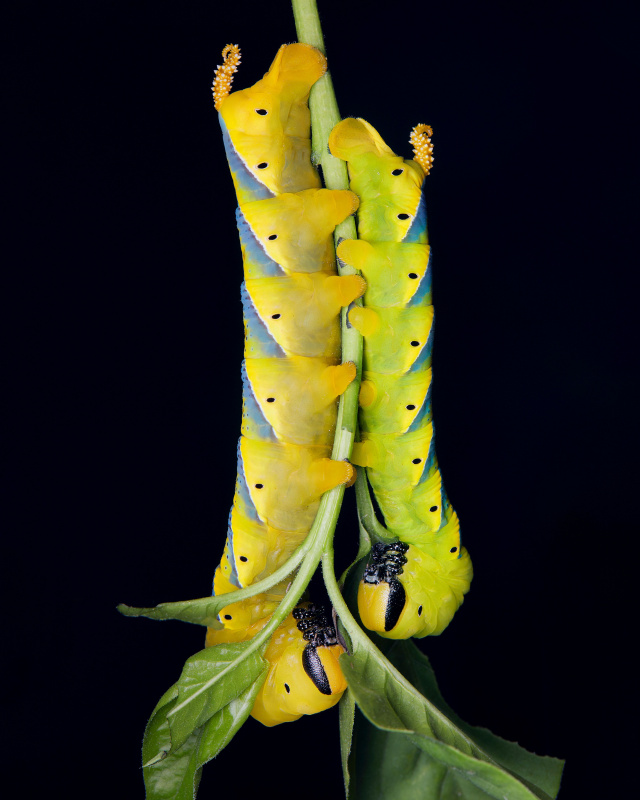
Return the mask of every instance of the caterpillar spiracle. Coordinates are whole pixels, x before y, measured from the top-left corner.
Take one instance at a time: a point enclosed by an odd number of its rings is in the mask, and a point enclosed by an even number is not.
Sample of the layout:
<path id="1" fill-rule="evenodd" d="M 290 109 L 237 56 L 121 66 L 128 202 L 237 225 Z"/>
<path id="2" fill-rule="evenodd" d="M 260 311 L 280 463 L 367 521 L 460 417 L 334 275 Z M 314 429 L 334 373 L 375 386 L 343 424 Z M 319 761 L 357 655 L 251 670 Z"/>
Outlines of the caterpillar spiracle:
<path id="1" fill-rule="evenodd" d="M 416 126 L 411 138 L 417 160 L 405 160 L 395 155 L 369 123 L 352 117 L 339 123 L 329 136 L 330 153 L 348 162 L 350 187 L 361 199 L 357 216 L 358 240 L 343 240 L 337 247 L 338 258 L 361 272 L 368 282 L 362 308 L 352 307 L 347 319 L 364 337 L 363 378 L 360 391 L 359 425 L 362 439 L 353 446 L 352 462 L 366 468 L 367 476 L 393 541 L 374 544 L 358 592 L 358 610 L 365 626 L 388 638 L 400 639 L 441 633 L 454 615 L 470 585 L 473 570 L 467 550 L 461 545 L 459 520 L 445 493 L 435 452 L 431 402 L 431 364 L 434 316 L 431 295 L 431 255 L 428 243 L 424 180 L 433 160 L 428 126 Z"/>
<path id="2" fill-rule="evenodd" d="M 245 330 L 245 359 L 242 366 L 243 408 L 236 486 L 223 556 L 214 576 L 213 594 L 221 595 L 268 577 L 282 565 L 308 534 L 324 492 L 353 480 L 355 470 L 349 463 L 331 460 L 330 453 L 336 422 L 337 399 L 355 377 L 354 363 L 340 364 L 340 310 L 365 292 L 362 276 L 337 276 L 333 238 L 334 227 L 357 210 L 358 200 L 354 192 L 325 190 L 310 159 L 310 116 L 307 104 L 310 88 L 326 71 L 326 58 L 315 48 L 302 44 L 282 45 L 265 77 L 249 89 L 228 93 L 240 58 L 237 45 L 226 46 L 213 86 L 225 149 L 238 200 L 237 219 L 244 265 L 244 282 L 241 288 Z M 337 661 L 343 649 L 321 609 L 302 603 L 275 633 L 264 654 L 270 668 L 251 714 L 268 727 L 323 710 L 336 704 L 347 686 Z M 221 609 L 218 626 L 208 630 L 207 645 L 248 639 L 267 623 L 288 587 L 286 581 L 261 594 Z"/>

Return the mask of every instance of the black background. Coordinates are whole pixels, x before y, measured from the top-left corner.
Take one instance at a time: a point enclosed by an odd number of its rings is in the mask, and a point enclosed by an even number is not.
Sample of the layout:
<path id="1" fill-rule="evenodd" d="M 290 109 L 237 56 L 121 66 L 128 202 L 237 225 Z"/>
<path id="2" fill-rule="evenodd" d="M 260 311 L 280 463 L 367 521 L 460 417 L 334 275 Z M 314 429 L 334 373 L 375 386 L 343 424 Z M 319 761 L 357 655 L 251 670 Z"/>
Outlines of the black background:
<path id="1" fill-rule="evenodd" d="M 396 152 L 409 156 L 408 133 L 418 121 L 433 125 L 436 162 L 427 184 L 437 318 L 434 403 L 440 464 L 476 569 L 472 591 L 445 634 L 422 642 L 448 701 L 465 718 L 537 752 L 568 758 L 561 800 L 627 796 L 636 665 L 631 646 L 637 629 L 628 616 L 633 590 L 638 470 L 633 448 L 636 263 L 630 232 L 637 181 L 632 171 L 635 42 L 627 7 L 585 3 L 441 2 L 380 5 L 345 0 L 319 3 L 340 113 L 366 117 Z M 19 162 L 18 211 L 32 194 L 45 202 L 40 221 L 28 214 L 13 264 L 25 281 L 21 314 L 10 339 L 24 349 L 16 388 L 26 387 L 16 428 L 20 445 L 8 485 L 20 508 L 7 548 L 19 621 L 9 695 L 18 702 L 16 767 L 29 797 L 38 783 L 65 796 L 142 798 L 139 746 L 146 720 L 159 696 L 178 677 L 183 660 L 202 646 L 202 629 L 177 623 L 122 619 L 114 610 L 118 601 L 140 606 L 206 595 L 222 549 L 235 478 L 235 451 L 240 419 L 242 327 L 239 293 L 241 262 L 234 222 L 235 200 L 209 87 L 224 44 L 240 43 L 244 59 L 234 88 L 249 86 L 265 73 L 280 43 L 296 39 L 289 3 L 97 1 L 59 7 L 19 4 L 30 13 L 25 41 L 15 45 L 18 110 L 13 121 L 28 154 Z M 201 800 L 232 791 L 243 797 L 280 788 L 284 796 L 341 797 L 336 711 L 269 730 L 251 720 L 203 777 Z M 352 493 L 348 493 L 336 540 L 342 565 L 355 553 L 356 529 Z"/>

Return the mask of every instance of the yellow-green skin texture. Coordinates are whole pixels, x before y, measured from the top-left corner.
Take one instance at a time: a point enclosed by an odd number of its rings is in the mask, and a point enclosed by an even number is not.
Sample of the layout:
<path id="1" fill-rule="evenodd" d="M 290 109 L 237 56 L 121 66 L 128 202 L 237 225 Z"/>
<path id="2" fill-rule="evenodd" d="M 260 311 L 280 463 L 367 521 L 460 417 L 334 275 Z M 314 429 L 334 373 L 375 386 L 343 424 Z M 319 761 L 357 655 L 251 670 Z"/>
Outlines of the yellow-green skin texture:
<path id="1" fill-rule="evenodd" d="M 326 70 L 325 58 L 314 48 L 300 43 L 281 47 L 267 75 L 251 88 L 233 93 L 221 102 L 219 113 L 225 147 L 239 204 L 237 212 L 245 280 L 241 289 L 245 329 L 245 360 L 242 365 L 243 407 L 236 488 L 223 555 L 214 577 L 214 595 L 225 594 L 268 577 L 289 558 L 309 532 L 324 492 L 352 479 L 352 465 L 330 459 L 337 412 L 337 399 L 355 377 L 354 364 L 340 364 L 340 310 L 364 292 L 365 282 L 360 276 L 338 277 L 332 236 L 336 225 L 356 210 L 359 201 L 351 191 L 326 191 L 310 161 L 310 121 L 307 103 L 310 87 Z M 323 693 L 305 671 L 302 655 L 309 647 L 292 616 L 275 633 L 264 655 L 269 664 L 268 677 L 257 698 L 252 715 L 268 727 L 323 710 L 337 703 L 346 687 L 337 659 L 344 650 L 337 644 L 315 648 L 331 690 Z M 207 645 L 248 639 L 267 623 L 286 591 L 290 578 L 262 594 L 223 608 L 218 617 L 219 623 L 208 630 Z"/>
<path id="2" fill-rule="evenodd" d="M 350 187 L 360 199 L 357 219 L 358 241 L 344 240 L 337 249 L 339 259 L 362 272 L 367 282 L 363 309 L 353 308 L 347 318 L 364 336 L 364 364 L 359 417 L 361 441 L 354 445 L 352 462 L 367 469 L 367 475 L 391 536 L 408 545 L 402 570 L 384 580 L 362 579 L 358 595 L 359 612 L 364 625 L 393 640 L 439 633 L 447 626 L 469 588 L 473 572 L 469 555 L 461 544 L 458 519 L 445 494 L 435 453 L 431 401 L 431 355 L 433 335 L 430 258 L 422 187 L 425 175 L 419 164 L 394 155 L 373 127 L 361 119 L 346 119 L 335 127 L 328 142 L 331 154 L 348 162 Z M 393 580 L 404 588 L 404 607 L 389 615 Z"/>

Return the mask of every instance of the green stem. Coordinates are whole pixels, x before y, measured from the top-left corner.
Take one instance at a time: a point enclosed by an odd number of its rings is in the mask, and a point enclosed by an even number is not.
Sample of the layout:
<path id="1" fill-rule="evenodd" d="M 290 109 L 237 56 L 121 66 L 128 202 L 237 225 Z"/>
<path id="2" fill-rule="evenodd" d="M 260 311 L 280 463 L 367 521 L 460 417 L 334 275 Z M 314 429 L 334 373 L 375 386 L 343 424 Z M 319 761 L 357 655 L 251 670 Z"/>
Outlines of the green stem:
<path id="1" fill-rule="evenodd" d="M 359 521 L 362 526 L 370 537 L 376 541 L 388 542 L 395 538 L 377 519 L 370 496 L 369 488 L 364 470 L 360 470 L 356 482 L 355 488 L 357 503 Z"/>
<path id="2" fill-rule="evenodd" d="M 314 46 L 324 54 L 326 53 L 323 34 L 315 0 L 292 0 L 292 4 L 295 23 L 299 41 Z"/>
<path id="3" fill-rule="evenodd" d="M 312 88 L 309 102 L 312 122 L 312 145 L 317 161 L 321 166 L 326 187 L 333 190 L 348 189 L 349 183 L 346 163 L 330 155 L 328 151 L 328 140 L 331 130 L 341 119 L 330 75 L 328 71 Z M 352 362 L 356 365 L 357 375 L 340 399 L 332 459 L 343 460 L 350 458 L 357 422 L 358 397 L 361 374 L 362 356 L 362 337 L 353 327 L 347 327 L 346 313 L 343 309 L 342 316 L 342 362 Z M 315 46 L 324 53 L 325 49 L 323 36 L 315 0 L 292 0 L 293 11 L 299 41 Z M 324 494 L 311 534 L 317 526 L 319 535 L 324 539 L 320 552 L 324 551 L 324 543 L 331 540 L 344 494 L 344 486 Z M 357 238 L 354 218 L 350 217 L 336 228 L 336 241 L 340 238 Z M 340 274 L 354 274 L 355 270 L 338 265 Z"/>
<path id="4" fill-rule="evenodd" d="M 330 72 L 326 72 L 324 76 L 317 81 L 311 89 L 309 105 L 311 114 L 312 134 L 312 150 L 314 163 L 321 165 L 325 184 L 328 189 L 349 189 L 349 181 L 346 163 L 332 156 L 328 151 L 328 140 L 330 132 L 341 119 L 336 99 Z M 317 9 L 316 0 L 292 0 L 293 11 L 299 41 L 314 46 L 326 55 L 324 41 Z M 336 228 L 336 238 L 357 239 L 354 217 L 350 217 Z M 340 274 L 353 274 L 355 270 L 348 268 L 347 272 Z"/>

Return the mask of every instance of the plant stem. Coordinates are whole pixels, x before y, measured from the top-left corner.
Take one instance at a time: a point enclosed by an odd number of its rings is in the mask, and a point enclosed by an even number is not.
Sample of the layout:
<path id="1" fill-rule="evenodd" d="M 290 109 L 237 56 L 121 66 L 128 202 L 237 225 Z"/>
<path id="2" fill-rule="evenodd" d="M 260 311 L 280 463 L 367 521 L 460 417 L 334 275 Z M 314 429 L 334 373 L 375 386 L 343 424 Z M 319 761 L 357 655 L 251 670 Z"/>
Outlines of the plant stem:
<path id="1" fill-rule="evenodd" d="M 377 519 L 372 503 L 366 476 L 363 469 L 361 470 L 356 481 L 355 489 L 357 502 L 359 521 L 369 536 L 376 541 L 388 542 L 395 538 Z"/>
<path id="2" fill-rule="evenodd" d="M 330 75 L 328 71 L 312 88 L 309 102 L 312 125 L 312 144 L 317 163 L 321 164 L 326 187 L 333 190 L 348 189 L 349 183 L 346 163 L 330 155 L 328 151 L 328 140 L 331 130 L 341 120 Z M 342 318 L 342 361 L 356 364 L 357 376 L 340 399 L 332 459 L 342 460 L 350 458 L 357 422 L 358 396 L 361 376 L 362 354 L 362 336 L 353 328 L 347 326 L 346 313 L 343 309 Z M 293 11 L 299 41 L 315 46 L 324 53 L 325 49 L 316 0 L 292 0 Z M 338 516 L 345 487 L 339 487 L 324 495 L 314 526 L 322 527 L 324 541 L 330 541 Z M 336 228 L 336 241 L 340 238 L 357 238 L 354 218 L 350 217 Z M 341 275 L 355 273 L 353 269 L 339 264 L 338 268 Z"/>
<path id="3" fill-rule="evenodd" d="M 327 145 L 330 132 L 341 119 L 336 99 L 330 72 L 330 70 L 314 84 L 311 90 L 309 105 L 311 113 L 312 133 L 312 150 L 314 162 L 321 165 L 326 187 L 330 189 L 347 189 L 349 185 L 348 175 L 346 163 L 332 156 L 328 151 Z M 299 41 L 313 46 L 325 53 L 324 41 L 317 9 L 316 0 L 292 0 L 293 11 Z M 357 238 L 354 218 L 350 217 L 336 228 L 336 238 Z M 347 274 L 353 274 L 354 270 L 350 269 Z"/>

